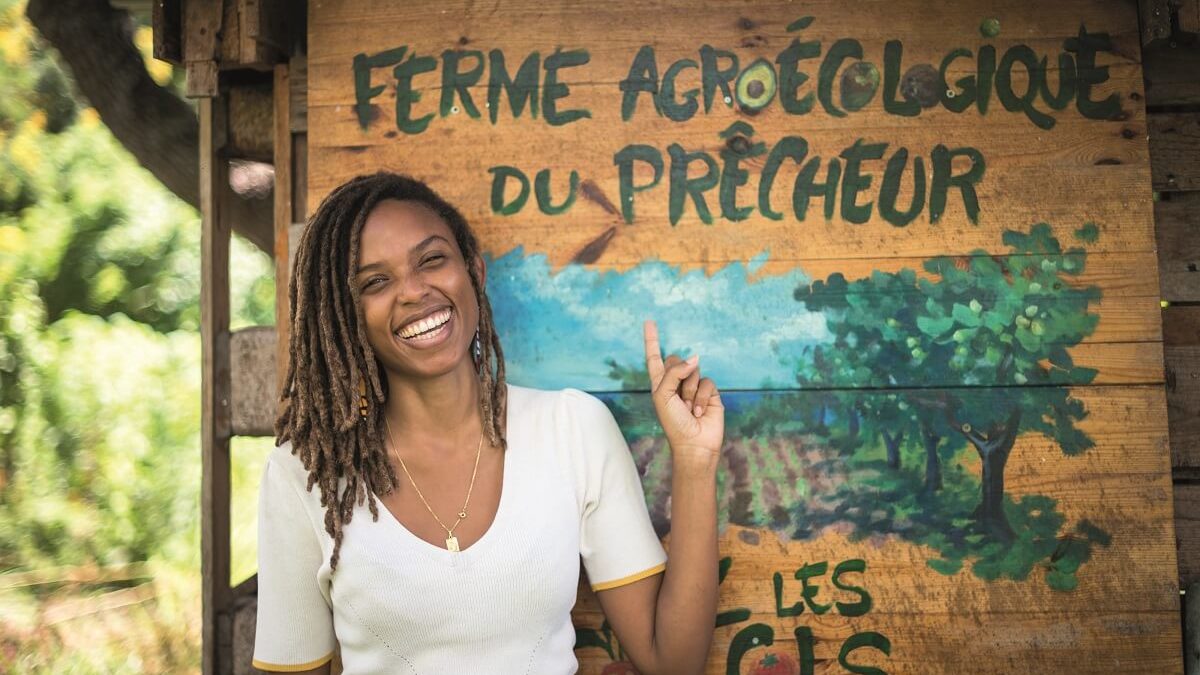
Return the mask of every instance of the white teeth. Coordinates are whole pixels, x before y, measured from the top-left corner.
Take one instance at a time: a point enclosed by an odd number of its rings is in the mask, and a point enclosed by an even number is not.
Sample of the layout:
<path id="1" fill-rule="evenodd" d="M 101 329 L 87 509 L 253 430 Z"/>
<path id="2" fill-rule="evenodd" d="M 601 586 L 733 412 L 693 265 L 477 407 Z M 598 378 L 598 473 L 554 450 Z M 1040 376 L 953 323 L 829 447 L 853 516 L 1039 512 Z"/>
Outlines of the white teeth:
<path id="1" fill-rule="evenodd" d="M 451 312 L 450 309 L 444 309 L 430 316 L 407 325 L 397 331 L 397 334 L 404 338 L 411 338 L 419 334 L 427 332 L 444 324 L 449 320 Z"/>

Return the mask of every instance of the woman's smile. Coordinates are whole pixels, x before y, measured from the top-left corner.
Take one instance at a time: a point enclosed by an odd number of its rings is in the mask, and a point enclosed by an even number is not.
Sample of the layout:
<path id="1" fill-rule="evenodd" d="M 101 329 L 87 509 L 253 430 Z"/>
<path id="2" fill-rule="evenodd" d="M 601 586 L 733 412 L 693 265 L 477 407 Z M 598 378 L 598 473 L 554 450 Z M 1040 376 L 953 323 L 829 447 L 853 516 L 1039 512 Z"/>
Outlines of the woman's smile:
<path id="1" fill-rule="evenodd" d="M 454 313 L 451 308 L 443 308 L 426 317 L 403 326 L 393 334 L 408 346 L 419 349 L 429 349 L 445 343 L 448 339 L 454 324 Z"/>

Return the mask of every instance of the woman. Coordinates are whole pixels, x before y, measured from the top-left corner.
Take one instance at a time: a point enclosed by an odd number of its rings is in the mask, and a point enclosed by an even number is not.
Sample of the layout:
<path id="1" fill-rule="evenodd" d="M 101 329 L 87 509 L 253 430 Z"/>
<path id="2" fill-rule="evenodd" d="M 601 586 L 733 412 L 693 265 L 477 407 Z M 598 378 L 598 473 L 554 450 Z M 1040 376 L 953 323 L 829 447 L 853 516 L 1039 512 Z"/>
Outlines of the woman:
<path id="1" fill-rule="evenodd" d="M 570 611 L 575 602 L 580 562 L 624 651 L 641 673 L 701 673 L 712 638 L 717 596 L 715 474 L 723 433 L 723 406 L 712 380 L 700 377 L 697 359 L 662 358 L 653 321 L 643 326 L 654 405 L 671 449 L 673 462 L 671 555 L 667 557 L 649 522 L 637 471 L 615 420 L 601 401 L 579 390 L 546 391 L 508 384 L 484 284 L 487 272 L 475 238 L 460 213 L 418 180 L 381 172 L 353 179 L 332 192 L 313 215 L 299 244 L 290 287 L 292 318 L 284 411 L 277 423 L 277 446 L 263 473 L 259 507 L 259 599 L 254 664 L 267 671 L 327 673 L 336 650 L 347 673 L 573 673 L 577 668 Z"/>

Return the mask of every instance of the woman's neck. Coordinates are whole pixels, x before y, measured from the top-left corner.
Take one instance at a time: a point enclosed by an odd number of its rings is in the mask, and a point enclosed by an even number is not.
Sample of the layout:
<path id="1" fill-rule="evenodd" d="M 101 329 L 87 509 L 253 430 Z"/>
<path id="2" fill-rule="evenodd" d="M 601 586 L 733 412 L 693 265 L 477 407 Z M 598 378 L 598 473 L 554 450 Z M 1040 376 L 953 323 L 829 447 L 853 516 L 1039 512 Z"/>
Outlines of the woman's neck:
<path id="1" fill-rule="evenodd" d="M 442 457 L 448 449 L 465 447 L 467 439 L 471 441 L 469 451 L 473 454 L 482 423 L 479 407 L 480 386 L 477 374 L 467 368 L 458 368 L 437 378 L 413 380 L 387 373 L 389 391 L 384 413 L 399 445 L 397 451 L 404 453 L 407 460 L 409 452 L 417 452 L 417 448 L 426 448 Z"/>

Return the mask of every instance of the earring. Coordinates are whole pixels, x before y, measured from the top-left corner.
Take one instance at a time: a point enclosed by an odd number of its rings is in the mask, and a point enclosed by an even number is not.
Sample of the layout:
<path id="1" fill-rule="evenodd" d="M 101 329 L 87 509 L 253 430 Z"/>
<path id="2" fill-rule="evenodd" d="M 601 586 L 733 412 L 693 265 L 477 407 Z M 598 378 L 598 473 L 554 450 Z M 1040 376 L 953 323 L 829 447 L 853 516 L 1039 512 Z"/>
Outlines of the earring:
<path id="1" fill-rule="evenodd" d="M 481 349 L 480 338 L 478 328 L 474 338 L 473 345 L 473 349 L 474 359 L 478 368 L 481 360 Z"/>
<path id="2" fill-rule="evenodd" d="M 358 388 L 359 390 L 359 413 L 362 418 L 366 418 L 368 409 L 367 389 L 366 388 L 365 379 L 360 379 Z"/>

